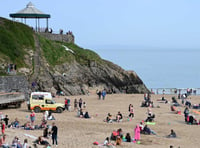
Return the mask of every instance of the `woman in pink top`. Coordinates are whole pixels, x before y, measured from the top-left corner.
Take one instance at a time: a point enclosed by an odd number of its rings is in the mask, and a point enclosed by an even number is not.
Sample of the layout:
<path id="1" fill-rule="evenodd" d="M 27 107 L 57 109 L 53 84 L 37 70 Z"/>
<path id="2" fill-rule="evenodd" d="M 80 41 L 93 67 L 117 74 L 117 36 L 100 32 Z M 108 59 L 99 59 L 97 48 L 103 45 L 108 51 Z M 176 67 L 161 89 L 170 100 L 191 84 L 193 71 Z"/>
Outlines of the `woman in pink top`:
<path id="1" fill-rule="evenodd" d="M 129 107 L 129 113 L 130 111 L 129 117 L 133 118 L 134 116 L 134 109 L 132 103 Z"/>

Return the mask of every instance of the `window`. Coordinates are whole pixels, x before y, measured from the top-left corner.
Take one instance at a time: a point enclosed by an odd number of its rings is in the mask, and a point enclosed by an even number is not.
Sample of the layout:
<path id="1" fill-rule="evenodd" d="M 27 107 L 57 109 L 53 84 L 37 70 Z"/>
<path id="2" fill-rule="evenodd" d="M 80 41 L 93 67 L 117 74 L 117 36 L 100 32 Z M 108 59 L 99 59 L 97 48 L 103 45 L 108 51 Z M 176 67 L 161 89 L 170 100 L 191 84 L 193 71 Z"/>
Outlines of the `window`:
<path id="1" fill-rule="evenodd" d="M 52 104 L 54 103 L 50 100 L 46 100 L 46 102 L 45 100 L 46 104 Z"/>
<path id="2" fill-rule="evenodd" d="M 32 95 L 32 99 L 37 100 L 44 100 L 44 96 L 42 95 Z"/>

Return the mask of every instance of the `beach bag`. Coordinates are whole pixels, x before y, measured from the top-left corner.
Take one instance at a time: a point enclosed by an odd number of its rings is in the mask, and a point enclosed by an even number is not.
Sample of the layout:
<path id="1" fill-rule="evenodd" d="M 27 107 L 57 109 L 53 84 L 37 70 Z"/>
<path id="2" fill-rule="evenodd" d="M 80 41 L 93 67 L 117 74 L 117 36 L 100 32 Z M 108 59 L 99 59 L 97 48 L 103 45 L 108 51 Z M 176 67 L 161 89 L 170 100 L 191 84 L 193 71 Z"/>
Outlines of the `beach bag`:
<path id="1" fill-rule="evenodd" d="M 100 144 L 96 141 L 92 143 L 95 145 L 97 145 Z"/>

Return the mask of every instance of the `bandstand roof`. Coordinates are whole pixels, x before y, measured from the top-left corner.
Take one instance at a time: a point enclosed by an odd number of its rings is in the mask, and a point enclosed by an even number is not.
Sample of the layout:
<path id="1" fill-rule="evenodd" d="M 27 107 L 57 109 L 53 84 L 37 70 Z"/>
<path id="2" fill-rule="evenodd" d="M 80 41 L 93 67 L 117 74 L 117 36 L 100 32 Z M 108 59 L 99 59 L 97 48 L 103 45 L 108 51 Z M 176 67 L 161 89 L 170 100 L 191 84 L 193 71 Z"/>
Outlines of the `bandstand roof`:
<path id="1" fill-rule="evenodd" d="M 36 8 L 35 7 L 31 2 L 29 2 L 26 7 L 27 8 L 25 8 L 21 10 L 16 13 L 12 13 L 11 12 L 10 17 L 15 18 L 50 18 L 50 14 L 46 14 Z"/>

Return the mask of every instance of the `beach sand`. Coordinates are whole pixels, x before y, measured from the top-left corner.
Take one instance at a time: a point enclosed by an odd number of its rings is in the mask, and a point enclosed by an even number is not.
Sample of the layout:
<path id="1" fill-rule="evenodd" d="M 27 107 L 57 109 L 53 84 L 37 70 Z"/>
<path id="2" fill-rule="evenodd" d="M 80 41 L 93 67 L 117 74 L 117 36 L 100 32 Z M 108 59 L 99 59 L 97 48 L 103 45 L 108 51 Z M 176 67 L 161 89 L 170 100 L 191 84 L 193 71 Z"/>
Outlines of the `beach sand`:
<path id="1" fill-rule="evenodd" d="M 48 121 L 50 125 L 55 122 L 58 128 L 58 148 L 98 148 L 98 146 L 93 145 L 93 142 L 98 141 L 99 143 L 103 143 L 105 138 L 110 136 L 112 131 L 117 129 L 122 128 L 124 135 L 128 132 L 130 133 L 132 138 L 134 135 L 134 129 L 136 125 L 147 117 L 147 108 L 143 107 L 140 107 L 144 94 L 117 94 L 107 95 L 105 100 L 98 100 L 98 98 L 94 91 L 90 95 L 78 96 L 69 96 L 65 98 L 71 98 L 72 110 L 73 108 L 73 102 L 75 98 L 79 100 L 80 97 L 85 101 L 87 105 L 86 109 L 92 117 L 91 119 L 84 119 L 76 117 L 77 113 L 73 111 L 71 112 L 65 111 L 61 114 L 53 113 L 56 119 L 55 121 Z M 171 145 L 177 148 L 179 146 L 182 148 L 198 148 L 200 143 L 199 141 L 200 133 L 200 125 L 189 125 L 185 124 L 183 115 L 174 114 L 170 110 L 170 104 L 159 103 L 155 100 L 162 98 L 162 95 L 152 95 L 152 99 L 154 103 L 155 108 L 152 108 L 152 112 L 155 113 L 155 125 L 149 125 L 149 127 L 155 131 L 158 135 L 141 135 L 140 144 L 122 142 L 122 146 L 116 146 L 119 147 L 124 147 L 129 148 L 133 147 L 138 148 L 167 148 Z M 18 136 L 23 144 L 23 142 L 26 137 L 30 146 L 34 140 L 34 139 L 24 134 L 31 135 L 37 137 L 43 135 L 43 130 L 32 130 L 14 129 L 10 128 L 6 129 L 7 141 L 10 145 L 14 136 Z M 8 109 L 0 110 L 4 115 L 8 114 L 10 124 L 17 116 L 21 124 L 29 120 L 30 111 L 27 110 L 26 102 L 24 103 L 21 108 L 17 109 L 12 108 Z M 106 118 L 108 113 L 111 113 L 114 118 L 119 110 L 124 116 L 123 122 L 119 123 L 107 123 L 102 121 Z M 135 116 L 133 120 L 129 121 L 127 117 L 129 113 L 128 108 L 129 104 L 134 104 Z M 165 136 L 169 134 L 171 129 L 174 129 L 178 137 L 173 139 L 165 138 Z M 199 96 L 191 96 L 192 105 L 193 103 L 200 104 Z M 42 113 L 36 113 L 36 124 L 40 124 L 42 117 Z M 64 97 L 55 98 L 55 101 L 64 103 Z M 165 95 L 165 98 L 171 101 L 171 97 L 175 95 Z M 184 107 L 178 107 L 183 114 Z M 197 119 L 200 119 L 200 115 L 196 115 Z M 51 139 L 47 140 L 51 143 Z M 161 108 L 157 108 L 158 105 Z"/>

